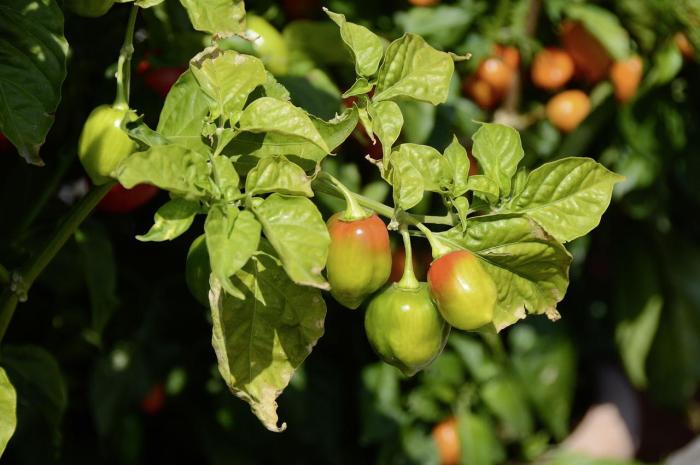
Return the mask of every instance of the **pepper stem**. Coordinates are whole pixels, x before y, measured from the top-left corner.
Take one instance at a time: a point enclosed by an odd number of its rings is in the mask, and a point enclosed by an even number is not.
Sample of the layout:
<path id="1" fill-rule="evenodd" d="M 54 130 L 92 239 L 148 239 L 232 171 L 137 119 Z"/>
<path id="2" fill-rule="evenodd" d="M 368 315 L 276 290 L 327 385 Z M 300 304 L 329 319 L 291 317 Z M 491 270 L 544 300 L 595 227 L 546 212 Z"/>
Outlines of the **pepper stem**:
<path id="1" fill-rule="evenodd" d="M 398 287 L 405 289 L 417 289 L 420 285 L 414 273 L 413 263 L 412 250 L 409 232 L 407 227 L 405 224 L 401 226 L 400 231 L 403 241 L 405 253 L 405 259 L 403 276 L 397 284 Z"/>
<path id="2" fill-rule="evenodd" d="M 318 176 L 328 179 L 333 185 L 342 195 L 346 202 L 346 209 L 342 217 L 343 220 L 350 221 L 358 220 L 366 218 L 370 216 L 369 212 L 364 208 L 360 204 L 351 191 L 335 177 L 325 172 L 321 172 Z"/>
<path id="3" fill-rule="evenodd" d="M 429 242 L 431 246 L 432 255 L 433 259 L 436 259 L 451 252 L 452 248 L 444 244 L 424 225 L 420 223 L 416 223 L 415 225 L 425 236 Z"/>
<path id="4" fill-rule="evenodd" d="M 117 91 L 115 101 L 113 106 L 117 108 L 129 109 L 130 83 L 131 60 L 134 50 L 133 43 L 133 39 L 136 19 L 139 7 L 134 3 L 131 10 L 126 29 L 124 41 L 121 48 L 118 60 L 116 76 L 117 84 Z"/>

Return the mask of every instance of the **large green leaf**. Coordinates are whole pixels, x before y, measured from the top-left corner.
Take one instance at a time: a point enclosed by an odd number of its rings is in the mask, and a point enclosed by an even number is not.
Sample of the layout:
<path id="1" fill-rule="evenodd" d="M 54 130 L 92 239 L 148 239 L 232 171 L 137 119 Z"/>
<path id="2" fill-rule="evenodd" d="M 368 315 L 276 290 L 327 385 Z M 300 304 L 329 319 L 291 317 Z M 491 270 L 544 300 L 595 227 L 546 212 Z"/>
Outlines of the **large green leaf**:
<path id="1" fill-rule="evenodd" d="M 242 132 L 226 148 L 225 153 L 233 155 L 245 155 L 251 157 L 261 158 L 280 155 L 292 155 L 316 162 L 321 161 L 329 153 L 309 140 L 298 138 L 291 138 L 285 135 L 272 132 L 258 134 Z M 354 108 L 346 111 L 337 117 L 329 121 L 324 121 L 309 114 L 310 120 L 331 151 L 335 149 L 350 136 L 358 122 L 358 111 Z"/>
<path id="2" fill-rule="evenodd" d="M 459 196 L 465 193 L 469 187 L 468 182 L 469 177 L 470 163 L 466 149 L 459 143 L 456 136 L 453 136 L 453 140 L 444 152 L 444 156 L 449 165 L 449 170 L 452 181 L 450 191 L 453 197 Z"/>
<path id="3" fill-rule="evenodd" d="M 189 229 L 193 222 L 196 214 L 200 211 L 199 202 L 192 201 L 177 197 L 172 199 L 158 209 L 154 216 L 154 223 L 146 234 L 136 236 L 136 239 L 143 241 L 162 241 L 171 240 L 178 237 Z"/>
<path id="4" fill-rule="evenodd" d="M 331 22 L 308 21 L 292 21 L 285 26 L 283 34 L 289 53 L 291 66 L 301 66 L 305 72 L 308 68 L 320 65 L 346 65 L 352 63 L 352 58 L 348 52 L 338 32 L 337 26 Z"/>
<path id="5" fill-rule="evenodd" d="M 209 146 L 202 137 L 203 121 L 207 116 L 212 102 L 205 92 L 200 88 L 191 71 L 186 70 L 178 79 L 167 95 L 159 120 L 156 131 L 175 144 L 184 146 L 194 150 L 202 151 L 202 149 L 208 150 Z"/>
<path id="6" fill-rule="evenodd" d="M 407 210 L 417 205 L 423 197 L 425 187 L 422 173 L 419 170 L 410 160 L 404 157 L 398 157 L 392 161 L 390 178 L 393 189 L 393 197 L 395 206 L 403 210 Z"/>
<path id="7" fill-rule="evenodd" d="M 274 193 L 253 209 L 262 225 L 265 235 L 272 245 L 280 258 L 286 272 L 295 283 L 328 290 L 329 286 L 320 272 L 325 268 L 330 239 L 326 225 L 317 208 L 310 200 L 304 197 L 292 196 L 285 196 Z"/>
<path id="8" fill-rule="evenodd" d="M 216 276 L 226 292 L 242 300 L 244 297 L 240 290 L 235 288 L 231 282 L 231 277 L 245 265 L 258 248 L 261 232 L 261 226 L 252 213 L 246 210 L 239 213 L 235 206 L 227 205 L 214 205 L 210 209 L 204 226 L 207 248 L 210 259 L 212 273 Z"/>
<path id="9" fill-rule="evenodd" d="M 470 218 L 465 233 L 458 226 L 440 235 L 457 246 L 473 251 L 481 258 L 486 269 L 493 279 L 498 289 L 498 299 L 494 317 L 494 324 L 499 331 L 526 316 L 526 310 L 536 314 L 545 313 L 552 318 L 557 318 L 556 305 L 564 297 L 568 284 L 568 271 L 571 260 L 571 256 L 561 244 L 545 232 L 537 223 L 526 217 L 514 215 L 494 215 Z"/>
<path id="10" fill-rule="evenodd" d="M 0 458 L 15 430 L 17 422 L 16 410 L 17 398 L 17 394 L 4 369 L 0 366 Z"/>
<path id="11" fill-rule="evenodd" d="M 489 123 L 482 125 L 473 137 L 473 155 L 477 160 L 484 175 L 497 183 L 502 194 L 506 196 L 511 192 L 511 178 L 515 175 L 520 161 L 524 155 L 519 133 L 513 128 L 501 124 Z"/>
<path id="12" fill-rule="evenodd" d="M 380 102 L 374 102 L 368 107 L 368 111 L 372 124 L 372 130 L 379 139 L 382 145 L 383 154 L 385 159 L 390 155 L 393 145 L 400 135 L 403 124 L 403 116 L 399 107 L 394 101 L 382 101 Z"/>
<path id="13" fill-rule="evenodd" d="M 556 439 L 560 440 L 564 438 L 568 431 L 576 378 L 576 361 L 574 348 L 569 339 L 554 330 L 548 332 L 535 330 L 533 326 L 524 324 L 515 326 L 509 334 L 509 340 L 512 351 L 511 358 L 517 374 L 521 381 L 520 385 L 532 402 L 538 415 Z"/>
<path id="14" fill-rule="evenodd" d="M 249 95 L 255 88 L 266 82 L 267 77 L 263 62 L 258 58 L 248 55 L 240 54 L 234 51 L 225 51 L 221 53 L 209 53 L 205 51 L 202 56 L 195 57 L 190 64 L 190 69 L 202 90 L 209 96 L 212 101 L 210 105 L 210 119 L 223 118 L 233 126 L 237 121 Z"/>
<path id="15" fill-rule="evenodd" d="M 386 51 L 384 60 L 380 68 L 373 100 L 378 101 L 399 98 L 408 98 L 431 103 L 435 105 L 445 102 L 447 98 L 449 85 L 454 69 L 454 65 L 452 57 L 446 53 L 435 50 L 419 36 L 412 34 L 406 34 L 390 44 Z"/>
<path id="16" fill-rule="evenodd" d="M 250 404 L 253 412 L 268 430 L 279 431 L 286 429 L 286 423 L 278 427 L 277 404 L 276 399 L 288 384 L 294 372 L 309 354 L 319 338 L 324 334 L 325 303 L 317 289 L 297 285 L 290 280 L 276 259 L 266 254 L 258 254 L 235 276 L 236 286 L 243 290 L 244 299 L 236 299 L 224 293 L 217 279 L 213 279 L 210 297 L 213 327 L 212 344 L 217 355 L 219 370 L 230 390 L 237 396 Z"/>
<path id="17" fill-rule="evenodd" d="M 311 189 L 311 179 L 299 165 L 291 162 L 284 157 L 271 157 L 260 160 L 254 169 L 249 172 L 246 179 L 246 194 L 251 195 L 255 195 L 274 192 L 291 195 L 301 195 L 312 197 L 314 192 Z"/>
<path id="18" fill-rule="evenodd" d="M 5 0 L 0 5 L 0 130 L 17 148 L 20 155 L 29 163 L 43 165 L 39 151 L 54 120 L 54 115 L 61 98 L 61 87 L 66 75 L 68 44 L 64 36 L 63 15 L 55 0 L 39 0 L 29 3 L 23 0 Z"/>
<path id="19" fill-rule="evenodd" d="M 323 8 L 327 15 L 337 24 L 340 29 L 340 35 L 344 42 L 350 50 L 355 60 L 355 70 L 358 75 L 368 77 L 374 75 L 378 68 L 382 58 L 384 50 L 382 39 L 364 26 L 348 22 L 343 14 L 335 13 Z"/>
<path id="20" fill-rule="evenodd" d="M 269 97 L 263 97 L 250 104 L 243 112 L 240 118 L 240 130 L 246 132 L 276 134 L 288 139 L 289 143 L 309 141 L 327 154 L 331 150 L 306 112 L 290 103 Z"/>
<path id="21" fill-rule="evenodd" d="M 533 420 L 523 386 L 514 377 L 507 374 L 503 374 L 489 380 L 481 386 L 479 393 L 485 404 L 501 422 L 503 429 L 502 434 L 511 439 L 525 439 L 533 433 Z"/>
<path id="22" fill-rule="evenodd" d="M 586 234 L 598 225 L 602 215 L 609 205 L 614 185 L 623 179 L 620 175 L 615 174 L 590 158 L 579 158 L 571 157 L 544 164 L 531 172 L 528 177 L 523 191 L 508 203 L 507 208 L 513 212 L 524 213 L 534 219 L 550 234 L 560 241 L 566 242 Z"/>
<path id="23" fill-rule="evenodd" d="M 188 15 L 193 26 L 196 30 L 221 35 L 229 35 L 237 33 L 241 33 L 245 31 L 245 9 L 243 0 L 180 0 L 181 4 L 186 8 Z"/>
<path id="24" fill-rule="evenodd" d="M 117 265 L 111 240 L 108 230 L 99 222 L 86 221 L 75 233 L 75 238 L 83 262 L 84 276 L 85 283 L 89 294 L 91 311 L 91 329 L 95 332 L 91 335 L 96 338 L 93 342 L 99 343 L 104 329 L 119 303 L 117 292 Z"/>
<path id="25" fill-rule="evenodd" d="M 212 185 L 209 177 L 210 169 L 207 156 L 178 145 L 165 145 L 161 146 L 155 146 L 145 151 L 132 154 L 123 161 L 115 171 L 115 176 L 123 186 L 129 189 L 139 184 L 152 184 L 187 199 L 193 200 L 203 198 L 212 193 Z"/>
<path id="26" fill-rule="evenodd" d="M 392 153 L 390 159 L 390 166 L 394 167 L 409 163 L 420 173 L 423 180 L 423 189 L 433 192 L 445 192 L 451 183 L 451 179 L 448 160 L 439 152 L 432 147 L 423 145 L 406 143 L 398 146 Z M 392 174 L 392 180 L 397 179 Z"/>

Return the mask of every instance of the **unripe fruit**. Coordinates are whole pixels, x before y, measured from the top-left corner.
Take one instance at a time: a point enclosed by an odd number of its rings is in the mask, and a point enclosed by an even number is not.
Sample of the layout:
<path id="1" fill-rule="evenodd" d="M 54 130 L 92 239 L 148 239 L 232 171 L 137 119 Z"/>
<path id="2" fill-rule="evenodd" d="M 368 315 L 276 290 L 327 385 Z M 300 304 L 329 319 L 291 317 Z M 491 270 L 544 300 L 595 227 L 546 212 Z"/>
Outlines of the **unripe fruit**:
<path id="1" fill-rule="evenodd" d="M 613 84 L 615 95 L 618 101 L 623 103 L 628 101 L 636 95 L 638 87 L 642 77 L 643 71 L 643 64 L 640 56 L 633 56 L 627 59 L 615 62 L 612 66 L 610 72 L 610 78 Z"/>
<path id="2" fill-rule="evenodd" d="M 548 118 L 553 125 L 563 132 L 569 132 L 577 128 L 582 121 L 586 118 L 590 111 L 590 99 L 585 93 L 579 90 L 567 90 L 556 95 L 550 99 L 546 106 L 546 113 Z"/>
<path id="3" fill-rule="evenodd" d="M 607 75 L 608 69 L 612 61 L 607 51 L 603 46 L 581 23 L 569 21 L 565 21 L 561 26 L 560 37 L 565 49 L 573 59 L 576 68 L 590 83 L 595 83 L 601 80 Z"/>
<path id="4" fill-rule="evenodd" d="M 458 465 L 460 456 L 460 446 L 456 419 L 452 417 L 437 424 L 432 431 L 432 436 L 438 450 L 441 465 Z"/>
<path id="5" fill-rule="evenodd" d="M 114 0 L 65 0 L 64 5 L 67 9 L 80 16 L 88 17 L 92 18 L 102 16 L 111 8 L 114 3 Z"/>
<path id="6" fill-rule="evenodd" d="M 537 53 L 533 61 L 531 68 L 531 76 L 533 84 L 538 87 L 549 90 L 554 90 L 563 86 L 573 77 L 574 71 L 574 62 L 570 55 L 562 49 L 553 48 L 546 48 Z"/>
<path id="7" fill-rule="evenodd" d="M 94 184 L 101 185 L 111 180 L 112 173 L 122 160 L 132 153 L 136 148 L 136 144 L 131 140 L 125 131 L 121 129 L 122 121 L 126 118 L 130 120 L 137 118 L 132 110 L 117 108 L 107 105 L 103 105 L 94 109 L 86 121 L 79 140 L 78 153 L 81 163 Z"/>
<path id="8" fill-rule="evenodd" d="M 491 277 L 484 269 L 476 256 L 466 250 L 460 250 L 441 256 L 432 263 L 428 273 L 428 285 L 432 296 L 442 316 L 450 325 L 463 330 L 475 330 L 492 321 L 497 297 L 497 289 Z"/>
<path id="9" fill-rule="evenodd" d="M 331 293 L 338 302 L 347 307 L 353 309 L 357 308 L 369 294 L 373 293 L 386 283 L 391 271 L 391 250 L 386 226 L 375 214 L 367 218 L 351 221 L 342 220 L 342 212 L 329 218 L 328 227 L 331 240 L 326 268 L 328 281 L 331 286 Z"/>
<path id="10" fill-rule="evenodd" d="M 383 361 L 399 368 L 404 374 L 411 376 L 430 364 L 442 351 L 446 343 L 450 328 L 441 316 L 431 299 L 425 283 L 419 283 L 419 287 L 414 289 L 401 288 L 398 284 L 393 284 L 374 297 L 369 304 L 365 316 L 365 330 L 370 344 Z"/>
<path id="11" fill-rule="evenodd" d="M 253 32 L 259 36 L 253 42 L 253 48 L 270 72 L 275 75 L 281 75 L 286 74 L 288 65 L 288 52 L 286 43 L 280 32 L 266 20 L 258 16 L 248 14 L 246 17 L 246 23 L 248 30 Z"/>

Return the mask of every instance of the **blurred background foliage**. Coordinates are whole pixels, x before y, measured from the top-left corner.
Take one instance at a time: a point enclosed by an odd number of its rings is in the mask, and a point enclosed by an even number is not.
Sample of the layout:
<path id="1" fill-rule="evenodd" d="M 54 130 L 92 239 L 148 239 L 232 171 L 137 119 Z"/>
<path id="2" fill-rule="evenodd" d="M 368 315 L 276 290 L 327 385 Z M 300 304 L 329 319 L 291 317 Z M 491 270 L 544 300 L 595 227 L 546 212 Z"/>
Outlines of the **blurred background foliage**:
<path id="1" fill-rule="evenodd" d="M 377 360 L 365 340 L 361 315 L 329 302 L 326 333 L 281 399 L 280 416 L 290 427 L 280 435 L 267 432 L 243 404 L 228 393 L 217 372 L 208 313 L 186 291 L 184 257 L 198 229 L 170 243 L 146 244 L 132 239 L 149 228 L 153 212 L 167 197 L 152 191 L 135 200 L 127 192 L 97 210 L 53 262 L 16 313 L 0 357 L 19 394 L 18 429 L 5 454 L 5 464 L 99 463 L 322 464 L 460 464 L 540 463 L 601 465 L 631 463 L 570 457 L 556 448 L 593 404 L 605 400 L 605 369 L 620 370 L 632 387 L 627 394 L 640 413 L 638 459 L 658 463 L 700 431 L 700 219 L 700 150 L 694 138 L 700 131 L 700 66 L 700 1 L 614 0 L 591 2 L 564 0 L 476 0 L 414 1 L 332 0 L 246 1 L 247 10 L 256 16 L 248 25 L 265 39 L 259 44 L 231 38 L 229 47 L 259 55 L 290 92 L 294 103 L 323 118 L 330 118 L 345 105 L 341 96 L 354 79 L 349 56 L 320 6 L 339 12 L 392 40 L 407 31 L 423 35 L 435 48 L 473 56 L 459 65 L 447 103 L 436 108 L 419 103 L 402 104 L 406 122 L 401 141 L 430 144 L 442 151 L 454 133 L 467 145 L 479 121 L 500 121 L 520 129 L 529 165 L 569 155 L 591 156 L 625 176 L 599 229 L 569 245 L 574 258 L 570 291 L 559 309 L 563 319 L 556 323 L 533 316 L 498 335 L 453 332 L 443 356 L 412 380 Z M 106 16 L 90 20 L 65 12 L 66 35 L 71 47 L 69 70 L 55 124 L 43 152 L 47 168 L 29 167 L 4 146 L 0 164 L 0 252 L 8 269 L 18 266 L 89 186 L 75 155 L 79 132 L 91 108 L 113 99 L 113 75 L 129 7 L 117 4 Z M 142 13 L 138 24 L 132 104 L 154 128 L 166 92 L 194 54 L 209 42 L 207 37 L 193 30 L 179 2 L 169 0 Z M 580 25 L 607 54 L 606 65 L 638 54 L 644 66 L 640 84 L 624 103 L 616 95 L 616 83 L 580 69 L 556 91 L 541 88 L 531 71 L 534 59 L 544 47 L 573 47 L 562 32 L 567 22 Z M 383 201 L 389 191 L 365 157 L 381 153 L 359 130 L 324 167 L 356 191 Z M 563 89 L 579 89 L 591 105 L 572 131 L 561 132 L 547 109 L 548 100 Z M 487 87 L 490 102 L 475 90 L 483 62 L 494 57 L 507 63 L 506 46 L 518 53 L 506 91 Z M 433 427 L 447 420 L 460 446 L 452 457 L 440 456 Z M 335 198 L 318 196 L 327 214 L 342 207 Z M 425 196 L 421 209 L 440 209 L 438 199 Z M 426 267 L 428 253 L 419 254 L 419 267 Z M 396 268 L 400 270 L 401 250 L 395 251 Z"/>

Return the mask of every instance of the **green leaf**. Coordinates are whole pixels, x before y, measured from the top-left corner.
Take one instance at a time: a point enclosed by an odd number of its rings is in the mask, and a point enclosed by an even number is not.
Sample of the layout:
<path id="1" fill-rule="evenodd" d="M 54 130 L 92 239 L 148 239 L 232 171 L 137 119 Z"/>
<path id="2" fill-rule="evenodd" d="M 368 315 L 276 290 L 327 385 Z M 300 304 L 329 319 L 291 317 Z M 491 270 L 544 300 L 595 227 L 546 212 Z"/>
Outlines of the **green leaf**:
<path id="1" fill-rule="evenodd" d="M 0 6 L 0 77 L 0 130 L 17 148 L 19 153 L 28 163 L 43 165 L 39 151 L 54 120 L 54 114 L 61 99 L 61 87 L 66 75 L 66 64 L 69 47 L 65 38 L 62 12 L 54 0 L 40 0 L 30 3 L 23 0 L 6 0 Z"/>
<path id="2" fill-rule="evenodd" d="M 492 123 L 487 123 L 482 125 L 473 137 L 473 155 L 479 163 L 481 169 L 485 176 L 496 182 L 502 195 L 507 196 L 511 189 L 511 179 L 517 171 L 518 165 L 524 154 L 519 133 L 513 128 L 504 125 Z"/>
<path id="3" fill-rule="evenodd" d="M 145 235 L 137 235 L 136 239 L 144 242 L 153 241 L 159 242 L 173 239 L 178 237 L 188 230 L 192 224 L 196 215 L 200 209 L 199 202 L 192 201 L 176 197 L 160 207 L 154 216 L 154 224 Z"/>
<path id="4" fill-rule="evenodd" d="M 487 351 L 484 343 L 478 340 L 472 335 L 455 331 L 452 331 L 448 340 L 449 345 L 461 359 L 469 371 L 470 375 L 478 382 L 484 382 L 498 374 L 502 368 L 494 361 L 492 356 Z"/>
<path id="5" fill-rule="evenodd" d="M 257 134 L 249 133 L 240 133 L 226 149 L 224 153 L 244 155 L 250 157 L 263 158 L 273 156 L 292 155 L 315 162 L 319 162 L 325 158 L 328 153 L 311 142 L 303 139 L 292 139 L 283 135 L 272 133 Z M 348 138 L 357 125 L 358 121 L 357 109 L 352 108 L 332 120 L 327 122 L 310 115 L 311 121 L 330 149 L 333 150 Z M 255 165 L 258 161 L 252 160 L 251 167 Z"/>
<path id="6" fill-rule="evenodd" d="M 245 9 L 243 0 L 180 0 L 180 2 L 186 9 L 191 23 L 194 29 L 212 34 L 217 34 L 222 36 L 245 32 Z"/>
<path id="7" fill-rule="evenodd" d="M 258 58 L 248 55 L 240 54 L 234 51 L 212 52 L 206 50 L 191 61 L 190 69 L 202 89 L 212 101 L 210 105 L 210 119 L 215 120 L 222 117 L 233 126 L 238 120 L 249 94 L 257 87 L 265 83 L 267 78 L 263 62 Z"/>
<path id="8" fill-rule="evenodd" d="M 465 193 L 469 187 L 468 183 L 469 175 L 470 163 L 466 149 L 459 143 L 456 136 L 453 136 L 453 140 L 444 152 L 444 158 L 448 161 L 450 168 L 449 168 L 453 182 L 451 188 L 451 193 L 453 197 L 458 197 Z"/>
<path id="9" fill-rule="evenodd" d="M 178 79 L 167 95 L 163 108 L 160 114 L 159 121 L 156 131 L 170 140 L 173 144 L 182 145 L 196 151 L 207 151 L 211 149 L 202 136 L 203 123 L 209 112 L 209 108 L 212 101 L 200 87 L 191 71 L 187 69 Z"/>
<path id="10" fill-rule="evenodd" d="M 111 240 L 107 230 L 101 223 L 87 221 L 75 233 L 75 239 L 78 246 L 83 263 L 85 281 L 89 295 L 91 312 L 91 328 L 96 336 L 95 342 L 99 343 L 104 329 L 117 307 L 119 302 L 117 291 L 117 266 Z"/>
<path id="11" fill-rule="evenodd" d="M 17 401 L 17 394 L 4 369 L 0 366 L 0 418 L 3 420 L 0 420 L 0 458 L 15 430 L 17 421 L 16 411 Z"/>
<path id="12" fill-rule="evenodd" d="M 382 145 L 384 159 L 388 158 L 392 150 L 392 147 L 400 135 L 403 124 L 403 116 L 399 107 L 394 101 L 383 101 L 379 102 L 372 102 L 367 109 L 372 122 L 372 132 L 377 135 Z"/>
<path id="13" fill-rule="evenodd" d="M 294 196 L 290 197 L 274 193 L 268 197 L 253 210 L 262 225 L 265 235 L 277 252 L 288 275 L 295 283 L 327 290 L 329 286 L 320 272 L 325 268 L 330 239 L 326 225 L 317 208 L 308 198 Z"/>
<path id="14" fill-rule="evenodd" d="M 4 345 L 2 352 L 3 365 L 18 394 L 18 413 L 20 417 L 20 426 L 22 420 L 38 415 L 49 425 L 55 437 L 60 437 L 60 429 L 67 402 L 67 389 L 59 366 L 53 355 L 41 347 L 29 345 L 19 346 Z"/>
<path id="15" fill-rule="evenodd" d="M 126 119 L 122 120 L 123 128 L 128 134 L 131 139 L 137 142 L 139 150 L 145 150 L 152 146 L 161 145 L 167 145 L 172 143 L 172 141 L 150 128 L 144 121 L 144 116 L 142 115 L 135 120 L 129 121 Z"/>
<path id="16" fill-rule="evenodd" d="M 444 50 L 455 45 L 466 36 L 467 29 L 479 12 L 479 8 L 470 8 L 464 5 L 439 5 L 432 8 L 412 8 L 406 11 L 399 11 L 394 14 L 396 24 L 405 32 L 414 33 L 423 37 L 433 46 Z"/>
<path id="17" fill-rule="evenodd" d="M 294 372 L 309 354 L 319 338 L 323 335 L 323 327 L 326 310 L 325 303 L 318 290 L 294 284 L 287 276 L 277 260 L 267 254 L 258 254 L 235 277 L 237 287 L 243 290 L 244 299 L 234 299 L 224 293 L 217 279 L 212 279 L 211 306 L 213 329 L 212 344 L 217 356 L 219 371 L 232 393 L 250 404 L 253 412 L 268 430 L 279 432 L 286 428 L 286 424 L 278 425 L 277 406 L 276 399 L 288 384 Z"/>
<path id="18" fill-rule="evenodd" d="M 374 101 L 388 100 L 403 97 L 431 103 L 435 105 L 445 102 L 447 98 L 449 85 L 454 69 L 453 59 L 446 53 L 435 50 L 419 36 L 412 34 L 406 34 L 402 37 L 392 42 L 386 50 L 385 58 L 379 70 L 375 92 Z"/>
<path id="19" fill-rule="evenodd" d="M 518 381 L 511 376 L 503 374 L 487 381 L 480 389 L 480 395 L 486 405 L 500 421 L 503 427 L 503 434 L 509 439 L 525 439 L 533 433 L 533 421 L 523 387 Z"/>
<path id="20" fill-rule="evenodd" d="M 511 359 L 522 386 L 533 404 L 538 415 L 556 439 L 560 441 L 565 437 L 568 431 L 576 378 L 576 364 L 574 348 L 569 339 L 553 330 L 547 332 L 536 331 L 534 327 L 527 324 L 519 324 L 509 334 L 509 340 L 512 351 Z"/>
<path id="21" fill-rule="evenodd" d="M 358 75 L 368 77 L 374 75 L 378 68 L 382 58 L 384 50 L 382 39 L 365 27 L 349 22 L 347 22 L 344 15 L 332 12 L 324 8 L 325 13 L 339 26 L 341 38 L 350 50 L 355 60 L 355 70 Z"/>
<path id="22" fill-rule="evenodd" d="M 329 22 L 309 21 L 292 21 L 285 26 L 283 34 L 289 53 L 289 62 L 292 66 L 301 67 L 304 72 L 310 67 L 326 65 L 351 65 L 353 60 L 338 33 L 338 27 L 334 24 Z"/>
<path id="23" fill-rule="evenodd" d="M 339 89 L 328 74 L 320 69 L 314 68 L 301 75 L 288 75 L 279 77 L 282 84 L 287 88 L 291 98 L 292 103 L 302 108 L 311 115 L 325 119 L 330 119 L 335 117 L 341 104 L 341 93 Z"/>
<path id="24" fill-rule="evenodd" d="M 676 77 L 682 68 L 684 63 L 682 54 L 673 40 L 669 40 L 653 55 L 653 64 L 644 81 L 644 86 L 658 86 L 665 85 Z"/>
<path id="25" fill-rule="evenodd" d="M 621 24 L 617 16 L 611 12 L 598 6 L 590 4 L 573 3 L 569 5 L 566 11 L 568 17 L 582 22 L 586 29 L 603 45 L 613 58 L 620 60 L 628 57 L 630 53 L 628 33 Z"/>
<path id="26" fill-rule="evenodd" d="M 460 447 L 460 463 L 472 465 L 495 465 L 502 462 L 505 457 L 505 453 L 488 418 L 484 416 L 479 416 L 470 412 L 461 413 L 457 418 L 457 429 Z"/>
<path id="27" fill-rule="evenodd" d="M 579 158 L 571 157 L 543 164 L 528 175 L 526 184 L 522 192 L 510 201 L 506 208 L 512 212 L 523 213 L 534 219 L 550 234 L 562 242 L 567 242 L 588 233 L 599 224 L 602 215 L 609 205 L 614 185 L 623 179 L 620 175 L 615 174 L 590 158 Z"/>
<path id="28" fill-rule="evenodd" d="M 421 202 L 425 189 L 423 177 L 418 168 L 408 159 L 404 157 L 399 157 L 394 160 L 392 156 L 391 173 L 390 178 L 393 189 L 393 197 L 395 206 L 404 210 L 408 210 Z"/>
<path id="29" fill-rule="evenodd" d="M 246 210 L 239 213 L 236 207 L 229 205 L 214 205 L 210 209 L 205 222 L 204 229 L 206 236 L 207 249 L 209 254 L 212 272 L 224 288 L 226 292 L 240 299 L 244 298 L 243 293 L 232 285 L 230 278 L 244 266 L 258 249 L 261 231 L 261 226 L 252 213 Z"/>
<path id="30" fill-rule="evenodd" d="M 481 258 L 486 269 L 493 279 L 498 289 L 498 298 L 494 318 L 494 324 L 499 331 L 526 316 L 526 310 L 535 314 L 545 313 L 552 318 L 557 318 L 556 304 L 563 299 L 568 285 L 568 271 L 571 260 L 571 256 L 561 244 L 551 237 L 536 223 L 527 217 L 511 215 L 494 215 L 470 218 L 465 234 L 457 227 L 439 235 L 457 246 L 474 252 Z"/>
<path id="31" fill-rule="evenodd" d="M 115 176 L 123 186 L 129 189 L 139 184 L 151 184 L 169 191 L 174 194 L 192 200 L 204 198 L 211 193 L 212 187 L 209 176 L 210 172 L 207 156 L 178 145 L 154 146 L 145 151 L 134 153 L 125 159 L 115 170 Z"/>
<path id="32" fill-rule="evenodd" d="M 362 95 L 369 93 L 372 89 L 374 85 L 373 83 L 362 77 L 358 77 L 351 87 L 347 91 L 342 94 L 342 97 L 345 98 Z"/>
<path id="33" fill-rule="evenodd" d="M 273 157 L 261 159 L 258 163 L 255 168 L 248 173 L 246 180 L 246 194 L 251 196 L 266 193 L 277 192 L 282 194 L 295 195 L 303 195 L 309 197 L 313 197 L 313 192 L 311 189 L 311 180 L 300 166 L 291 162 L 284 157 Z"/>
<path id="34" fill-rule="evenodd" d="M 423 181 L 423 189 L 434 192 L 442 192 L 446 191 L 451 182 L 449 171 L 449 164 L 443 155 L 435 149 L 429 146 L 414 144 L 401 144 L 392 153 L 390 159 L 390 166 L 410 164 L 420 173 Z M 396 178 L 392 175 L 392 180 Z"/>
<path id="35" fill-rule="evenodd" d="M 240 119 L 240 130 L 255 133 L 271 133 L 286 137 L 292 142 L 309 141 L 326 153 L 330 153 L 330 149 L 307 113 L 290 103 L 269 97 L 263 97 L 250 104 L 243 112 Z"/>
<path id="36" fill-rule="evenodd" d="M 240 178 L 232 162 L 227 156 L 215 155 L 212 160 L 213 164 L 212 168 L 214 181 L 217 185 L 219 193 L 219 197 L 223 200 L 231 202 L 235 200 L 240 194 L 239 186 Z"/>

